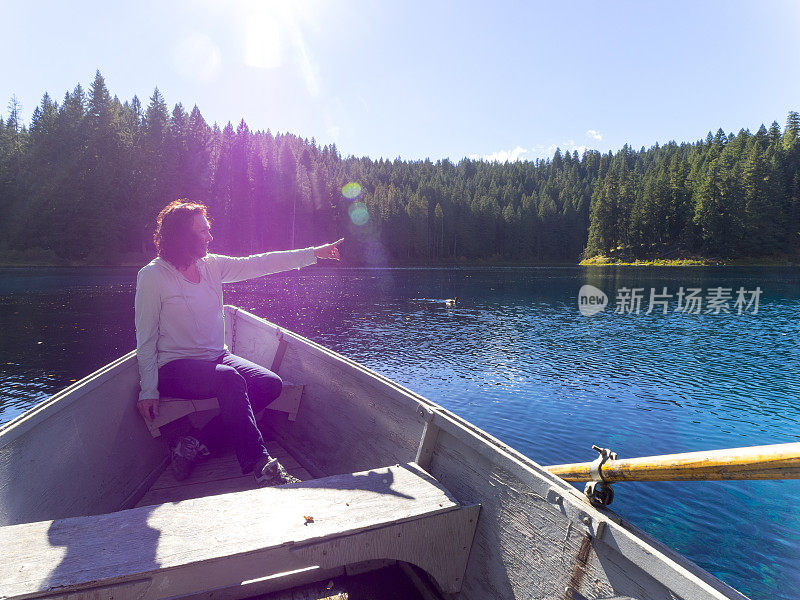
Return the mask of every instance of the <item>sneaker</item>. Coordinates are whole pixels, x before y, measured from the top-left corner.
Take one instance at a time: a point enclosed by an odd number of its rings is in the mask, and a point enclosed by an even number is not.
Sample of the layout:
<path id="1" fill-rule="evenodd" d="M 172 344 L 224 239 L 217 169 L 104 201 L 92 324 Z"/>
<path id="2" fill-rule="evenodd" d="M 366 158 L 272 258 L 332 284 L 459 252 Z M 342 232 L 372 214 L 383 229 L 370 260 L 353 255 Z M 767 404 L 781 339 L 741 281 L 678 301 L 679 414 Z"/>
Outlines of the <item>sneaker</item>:
<path id="1" fill-rule="evenodd" d="M 275 486 L 293 483 L 299 483 L 301 480 L 287 473 L 284 467 L 280 464 L 276 458 L 270 458 L 260 470 L 258 464 L 254 470 L 254 476 L 257 483 L 260 487 Z"/>
<path id="2" fill-rule="evenodd" d="M 206 446 L 193 436 L 184 436 L 178 440 L 171 453 L 172 459 L 171 466 L 176 480 L 182 480 L 187 478 L 199 459 L 207 457 L 210 453 Z"/>

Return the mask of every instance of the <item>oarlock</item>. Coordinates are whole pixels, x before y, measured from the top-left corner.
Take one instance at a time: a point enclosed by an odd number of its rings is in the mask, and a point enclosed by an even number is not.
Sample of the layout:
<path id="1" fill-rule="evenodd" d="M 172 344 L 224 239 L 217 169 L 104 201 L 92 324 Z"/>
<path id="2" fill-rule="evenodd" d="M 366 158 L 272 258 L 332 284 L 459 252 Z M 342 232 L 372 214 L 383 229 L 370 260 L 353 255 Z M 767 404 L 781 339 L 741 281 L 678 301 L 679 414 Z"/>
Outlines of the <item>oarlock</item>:
<path id="1" fill-rule="evenodd" d="M 617 453 L 605 448 L 593 444 L 592 449 L 598 452 L 598 457 L 590 464 L 590 471 L 591 481 L 586 483 L 584 492 L 592 505 L 597 506 L 607 506 L 612 503 L 614 496 L 614 492 L 609 482 L 607 482 L 603 476 L 602 469 L 603 465 L 609 460 L 617 460 Z"/>

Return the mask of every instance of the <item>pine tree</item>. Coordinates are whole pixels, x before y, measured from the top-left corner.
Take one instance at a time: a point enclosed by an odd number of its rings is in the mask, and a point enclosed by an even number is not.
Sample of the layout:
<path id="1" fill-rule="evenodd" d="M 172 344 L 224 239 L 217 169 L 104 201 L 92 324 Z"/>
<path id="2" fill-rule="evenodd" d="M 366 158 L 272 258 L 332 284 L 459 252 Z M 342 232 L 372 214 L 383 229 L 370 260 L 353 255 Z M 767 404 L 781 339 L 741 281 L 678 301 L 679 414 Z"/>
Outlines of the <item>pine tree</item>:
<path id="1" fill-rule="evenodd" d="M 773 121 L 768 131 L 768 137 L 772 145 L 776 146 L 780 143 L 781 135 L 780 127 L 777 121 Z"/>
<path id="2" fill-rule="evenodd" d="M 743 168 L 742 181 L 745 209 L 744 223 L 745 233 L 745 243 L 742 249 L 748 256 L 761 256 L 775 251 L 778 218 L 780 209 L 779 205 L 775 202 L 776 198 L 773 179 L 767 161 L 756 145 L 751 150 Z"/>
<path id="3" fill-rule="evenodd" d="M 166 167 L 165 163 L 169 116 L 166 102 L 156 86 L 150 100 L 144 116 L 143 132 L 143 165 L 144 193 L 142 210 L 153 220 L 161 208 L 172 200 L 169 182 L 165 180 Z"/>
<path id="4" fill-rule="evenodd" d="M 782 141 L 784 150 L 791 152 L 800 139 L 800 114 L 795 111 L 789 111 L 787 118 L 787 122 L 785 127 Z"/>

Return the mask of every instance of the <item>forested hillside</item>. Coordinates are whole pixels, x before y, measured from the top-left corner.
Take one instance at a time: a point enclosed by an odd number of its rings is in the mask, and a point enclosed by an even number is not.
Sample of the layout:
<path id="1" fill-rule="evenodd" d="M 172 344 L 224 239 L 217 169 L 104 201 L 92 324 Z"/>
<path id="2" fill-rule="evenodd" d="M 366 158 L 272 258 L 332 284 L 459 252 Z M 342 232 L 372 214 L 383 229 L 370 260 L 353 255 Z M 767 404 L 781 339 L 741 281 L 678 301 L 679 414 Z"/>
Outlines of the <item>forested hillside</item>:
<path id="1" fill-rule="evenodd" d="M 0 260 L 66 261 L 99 264 L 139 261 L 152 254 L 152 228 L 156 213 L 169 201 L 183 196 L 209 205 L 216 252 L 241 254 L 309 245 L 344 237 L 349 264 L 389 265 L 488 260 L 519 262 L 575 261 L 600 254 L 633 257 L 685 256 L 748 257 L 797 252 L 800 242 L 800 116 L 792 111 L 782 132 L 777 122 L 754 133 L 727 134 L 721 130 L 696 143 L 669 144 L 636 151 L 626 146 L 615 154 L 556 152 L 551 160 L 499 164 L 473 160 L 413 161 L 342 157 L 337 148 L 287 134 L 251 131 L 243 120 L 236 126 L 208 125 L 196 105 L 190 112 L 178 103 L 171 111 L 157 88 L 145 106 L 136 98 L 123 102 L 110 94 L 99 71 L 87 92 L 79 85 L 58 103 L 45 93 L 28 126 L 20 122 L 18 104 L 12 99 L 6 119 L 0 119 Z"/>

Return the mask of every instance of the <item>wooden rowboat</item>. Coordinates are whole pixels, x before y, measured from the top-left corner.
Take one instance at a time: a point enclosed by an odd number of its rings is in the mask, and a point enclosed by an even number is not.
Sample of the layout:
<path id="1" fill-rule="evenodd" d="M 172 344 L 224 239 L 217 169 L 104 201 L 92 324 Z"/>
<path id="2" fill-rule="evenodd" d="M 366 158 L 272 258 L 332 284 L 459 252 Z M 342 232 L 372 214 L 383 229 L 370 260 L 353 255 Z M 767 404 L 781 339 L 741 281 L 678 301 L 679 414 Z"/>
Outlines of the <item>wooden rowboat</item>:
<path id="1" fill-rule="evenodd" d="M 273 369 L 302 394 L 292 418 L 271 412 L 265 435 L 288 470 L 302 475 L 303 483 L 253 490 L 250 477 L 239 477 L 231 456 L 220 455 L 201 464 L 184 483 L 170 478 L 165 444 L 153 435 L 137 413 L 138 373 L 135 351 L 127 354 L 0 427 L 0 598 L 116 599 L 133 598 L 243 598 L 284 590 L 285 599 L 302 584 L 332 594 L 333 579 L 368 571 L 402 573 L 423 598 L 503 599 L 508 598 L 625 599 L 744 599 L 741 594 L 610 511 L 592 506 L 576 489 L 526 457 L 451 412 L 351 360 L 235 307 L 225 306 L 229 347 L 237 354 Z M 190 418 L 207 418 L 214 406 L 198 405 Z"/>

